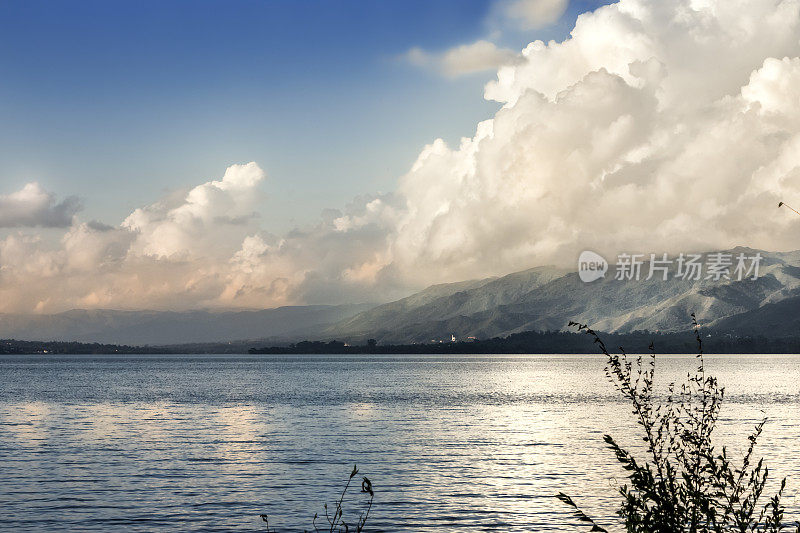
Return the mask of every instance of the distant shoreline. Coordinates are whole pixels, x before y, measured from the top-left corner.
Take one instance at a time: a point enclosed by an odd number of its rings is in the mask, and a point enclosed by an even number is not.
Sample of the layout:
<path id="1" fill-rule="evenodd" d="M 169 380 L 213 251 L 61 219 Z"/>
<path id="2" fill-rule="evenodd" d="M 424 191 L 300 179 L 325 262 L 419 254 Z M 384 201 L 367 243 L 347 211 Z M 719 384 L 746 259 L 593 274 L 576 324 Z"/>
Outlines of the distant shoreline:
<path id="1" fill-rule="evenodd" d="M 263 354 L 286 355 L 321 354 L 364 355 L 377 354 L 592 354 L 598 351 L 588 335 L 568 332 L 521 332 L 507 337 L 464 341 L 405 344 L 383 344 L 376 342 L 308 341 L 279 345 L 268 345 L 268 341 L 246 341 L 146 346 L 54 341 L 23 341 L 10 339 L 0 340 L 0 354 L 6 355 L 95 354 L 118 355 L 151 354 Z M 711 330 L 703 333 L 704 353 L 730 354 L 800 354 L 800 336 L 768 338 L 763 336 L 737 336 Z M 622 347 L 630 353 L 647 353 L 652 341 L 656 353 L 667 354 L 695 353 L 696 345 L 692 332 L 670 333 L 633 332 L 624 334 L 608 333 L 600 334 L 608 347 Z"/>

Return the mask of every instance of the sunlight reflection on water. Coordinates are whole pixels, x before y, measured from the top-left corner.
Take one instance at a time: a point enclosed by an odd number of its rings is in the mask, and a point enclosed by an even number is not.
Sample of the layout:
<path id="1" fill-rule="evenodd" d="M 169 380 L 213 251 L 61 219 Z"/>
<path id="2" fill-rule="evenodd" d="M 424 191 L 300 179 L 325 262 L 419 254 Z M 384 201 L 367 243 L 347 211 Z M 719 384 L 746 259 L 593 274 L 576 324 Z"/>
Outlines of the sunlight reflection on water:
<path id="1" fill-rule="evenodd" d="M 598 356 L 295 356 L 60 356 L 0 357 L 0 503 L 5 513 L 0 529 L 27 531 L 54 529 L 91 530 L 263 530 L 257 515 L 266 512 L 281 532 L 311 527 L 311 516 L 336 495 L 354 462 L 372 479 L 377 492 L 371 522 L 371 531 L 535 531 L 573 531 L 576 523 L 553 495 L 561 490 L 571 494 L 597 517 L 613 513 L 613 478 L 623 477 L 601 442 L 603 432 L 621 436 L 621 442 L 635 445 L 630 415 L 603 376 L 603 359 Z M 719 440 L 739 449 L 747 432 L 765 413 L 770 419 L 760 449 L 776 476 L 790 475 L 786 504 L 797 510 L 796 494 L 800 486 L 800 421 L 800 356 L 707 356 L 707 366 L 727 389 Z M 695 363 L 691 356 L 662 356 L 662 383 L 682 377 Z"/>

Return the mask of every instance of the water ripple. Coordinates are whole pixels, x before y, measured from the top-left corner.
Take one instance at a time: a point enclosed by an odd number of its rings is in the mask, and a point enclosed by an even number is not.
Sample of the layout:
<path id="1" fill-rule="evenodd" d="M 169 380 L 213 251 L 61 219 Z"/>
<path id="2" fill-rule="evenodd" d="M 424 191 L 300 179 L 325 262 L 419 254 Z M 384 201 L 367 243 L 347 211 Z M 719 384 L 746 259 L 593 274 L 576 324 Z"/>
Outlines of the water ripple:
<path id="1" fill-rule="evenodd" d="M 5 512 L 0 531 L 72 530 L 77 531 L 264 531 L 258 515 L 265 512 L 280 532 L 311 528 L 311 517 L 336 497 L 353 462 L 372 480 L 377 490 L 371 521 L 371 531 L 573 531 L 576 525 L 566 508 L 551 496 L 562 490 L 574 495 L 598 517 L 613 512 L 613 478 L 623 478 L 602 442 L 602 433 L 621 435 L 623 443 L 636 445 L 628 412 L 602 374 L 604 360 L 595 356 L 367 356 L 363 357 L 209 356 L 98 356 L 0 357 L 0 504 Z M 719 437 L 735 447 L 764 412 L 772 421 L 765 430 L 762 450 L 774 471 L 800 480 L 797 444 L 800 433 L 800 356 L 710 356 L 707 365 L 728 390 Z M 661 357 L 662 384 L 679 379 L 696 363 L 692 357 Z"/>

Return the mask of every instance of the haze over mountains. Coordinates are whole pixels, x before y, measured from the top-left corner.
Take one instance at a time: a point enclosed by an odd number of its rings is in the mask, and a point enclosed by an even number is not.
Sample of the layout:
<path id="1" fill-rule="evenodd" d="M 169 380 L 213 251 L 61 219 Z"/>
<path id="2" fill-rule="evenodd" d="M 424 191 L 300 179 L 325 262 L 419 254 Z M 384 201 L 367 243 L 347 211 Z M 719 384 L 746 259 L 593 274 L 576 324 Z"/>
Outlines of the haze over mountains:
<path id="1" fill-rule="evenodd" d="M 586 323 L 601 331 L 628 332 L 639 330 L 667 332 L 688 330 L 690 313 L 695 312 L 702 326 L 739 335 L 789 336 L 800 333 L 800 328 L 800 251 L 782 253 L 762 252 L 758 279 L 732 280 L 718 279 L 685 280 L 676 276 L 673 264 L 665 281 L 659 275 L 645 281 L 649 263 L 642 265 L 642 280 L 615 280 L 613 264 L 604 278 L 587 284 L 581 281 L 575 269 L 542 266 L 500 277 L 431 286 L 404 299 L 380 305 L 302 306 L 253 311 L 218 312 L 204 311 L 176 312 L 140 311 L 76 310 L 54 315 L 0 315 L 0 337 L 33 340 L 62 340 L 141 345 L 217 342 L 265 339 L 284 342 L 306 339 L 336 339 L 361 343 L 372 337 L 383 343 L 408 343 L 456 339 L 497 337 L 530 330 L 563 330 L 570 319 Z M 758 250 L 738 248 L 727 252 L 754 255 Z"/>
<path id="2" fill-rule="evenodd" d="M 24 315 L 0 314 L 0 338 L 13 338 L 19 340 L 53 340 L 138 345 L 164 345 L 168 344 L 225 342 L 239 340 L 273 339 L 281 340 L 318 335 L 327 326 L 373 306 L 363 305 L 281 307 L 267 310 L 215 312 L 202 310 L 181 312 L 96 310 L 74 310 L 52 315 Z"/>

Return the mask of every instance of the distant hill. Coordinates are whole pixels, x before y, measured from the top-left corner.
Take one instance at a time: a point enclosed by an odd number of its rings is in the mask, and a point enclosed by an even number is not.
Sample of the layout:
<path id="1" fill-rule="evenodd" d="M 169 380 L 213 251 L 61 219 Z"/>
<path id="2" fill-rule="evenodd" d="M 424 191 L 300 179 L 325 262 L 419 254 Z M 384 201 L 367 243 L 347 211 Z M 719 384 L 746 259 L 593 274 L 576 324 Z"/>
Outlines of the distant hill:
<path id="1" fill-rule="evenodd" d="M 385 343 L 426 342 L 449 339 L 452 334 L 458 339 L 504 336 L 525 331 L 562 331 L 570 320 L 588 323 L 597 330 L 622 333 L 643 330 L 658 332 L 686 331 L 689 327 L 689 316 L 693 311 L 704 326 L 734 329 L 732 317 L 740 316 L 757 324 L 750 331 L 769 335 L 783 310 L 798 320 L 797 309 L 789 304 L 776 308 L 771 305 L 800 295 L 800 252 L 778 253 L 760 251 L 763 257 L 758 279 L 741 281 L 685 280 L 675 277 L 674 265 L 667 280 L 660 279 L 620 281 L 614 279 L 613 264 L 605 278 L 589 283 L 582 282 L 575 271 L 548 267 L 540 267 L 502 277 L 457 284 L 436 286 L 404 299 L 367 310 L 325 329 L 325 337 L 359 341 L 369 336 Z M 757 250 L 737 248 L 727 252 L 754 254 Z M 771 314 L 775 319 L 755 319 L 760 313 Z M 645 278 L 650 265 L 646 263 L 642 268 Z"/>
<path id="2" fill-rule="evenodd" d="M 70 341 L 136 345 L 155 345 L 220 342 L 250 339 L 265 339 L 280 340 L 313 337 L 319 335 L 330 324 L 344 320 L 372 306 L 368 304 L 334 306 L 300 306 L 251 311 L 227 311 L 223 312 L 205 311 L 172 312 L 156 311 L 82 310 L 74 310 L 51 315 L 26 315 L 0 314 L 0 338 L 11 338 L 24 340 Z"/>
<path id="3" fill-rule="evenodd" d="M 378 306 L 328 328 L 326 334 L 353 336 L 376 335 L 388 342 L 416 341 L 423 342 L 431 339 L 431 335 L 441 337 L 447 330 L 443 324 L 463 322 L 458 329 L 459 333 L 471 332 L 483 336 L 492 336 L 488 329 L 480 329 L 481 313 L 502 308 L 518 300 L 520 296 L 566 275 L 569 271 L 550 267 L 539 267 L 503 277 L 432 286 L 418 293 L 397 301 Z"/>

